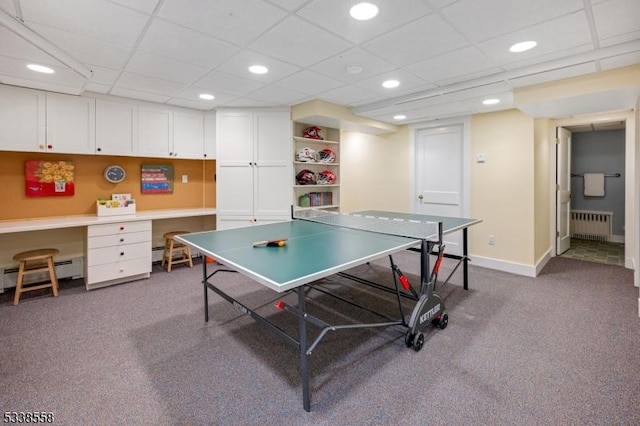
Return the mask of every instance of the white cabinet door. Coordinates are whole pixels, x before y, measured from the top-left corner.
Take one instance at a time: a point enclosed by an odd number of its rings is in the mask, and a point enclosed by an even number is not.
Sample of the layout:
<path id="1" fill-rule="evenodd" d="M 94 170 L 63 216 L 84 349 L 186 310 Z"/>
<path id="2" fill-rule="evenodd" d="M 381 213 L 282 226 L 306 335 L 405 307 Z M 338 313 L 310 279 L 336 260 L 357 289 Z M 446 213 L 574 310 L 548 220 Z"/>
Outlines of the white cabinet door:
<path id="1" fill-rule="evenodd" d="M 86 154 L 95 154 L 95 99 L 54 93 L 46 93 L 47 152 Z"/>
<path id="2" fill-rule="evenodd" d="M 177 158 L 186 159 L 200 159 L 204 158 L 204 114 L 201 112 L 194 112 L 179 110 L 174 111 L 174 139 L 173 156 Z"/>
<path id="3" fill-rule="evenodd" d="M 218 217 L 227 215 L 232 216 L 246 216 L 249 218 L 253 217 L 254 212 L 254 166 L 247 165 L 218 164 L 216 176 L 217 214 Z"/>
<path id="4" fill-rule="evenodd" d="M 46 101 L 45 92 L 0 85 L 0 150 L 15 151 L 46 151 L 45 118 L 46 109 L 45 105 Z"/>
<path id="5" fill-rule="evenodd" d="M 258 220 L 276 217 L 290 217 L 292 168 L 291 163 L 291 121 L 288 114 L 281 112 L 260 112 L 255 114 L 255 135 L 256 139 L 254 169 L 255 184 L 254 213 Z"/>
<path id="6" fill-rule="evenodd" d="M 158 108 L 140 105 L 138 108 L 138 155 L 146 157 L 158 157 L 163 158 L 171 156 L 174 142 L 173 134 L 174 132 L 173 111 L 166 108 Z"/>
<path id="7" fill-rule="evenodd" d="M 110 100 L 96 99 L 96 153 L 106 155 L 122 155 L 133 156 L 137 155 L 138 135 L 138 122 L 137 105 L 132 103 L 120 102 Z"/>
<path id="8" fill-rule="evenodd" d="M 205 159 L 210 160 L 216 159 L 216 116 L 215 111 L 209 111 L 204 113 L 204 155 Z"/>
<path id="9" fill-rule="evenodd" d="M 221 163 L 240 164 L 247 164 L 252 163 L 254 156 L 253 115 L 251 112 L 239 111 L 225 111 L 218 114 L 216 127 L 217 153 L 217 158 Z"/>

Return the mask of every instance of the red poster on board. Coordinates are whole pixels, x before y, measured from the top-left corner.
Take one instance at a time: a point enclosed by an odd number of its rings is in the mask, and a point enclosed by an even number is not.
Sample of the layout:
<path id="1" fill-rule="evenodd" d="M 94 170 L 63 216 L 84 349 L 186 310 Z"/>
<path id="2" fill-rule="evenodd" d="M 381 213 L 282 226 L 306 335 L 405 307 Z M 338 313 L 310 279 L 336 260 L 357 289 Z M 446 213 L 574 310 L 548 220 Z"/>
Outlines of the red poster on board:
<path id="1" fill-rule="evenodd" d="M 73 162 L 69 161 L 54 161 L 26 160 L 25 165 L 26 193 L 27 197 L 62 196 L 70 196 L 74 195 L 74 173 L 75 167 Z"/>

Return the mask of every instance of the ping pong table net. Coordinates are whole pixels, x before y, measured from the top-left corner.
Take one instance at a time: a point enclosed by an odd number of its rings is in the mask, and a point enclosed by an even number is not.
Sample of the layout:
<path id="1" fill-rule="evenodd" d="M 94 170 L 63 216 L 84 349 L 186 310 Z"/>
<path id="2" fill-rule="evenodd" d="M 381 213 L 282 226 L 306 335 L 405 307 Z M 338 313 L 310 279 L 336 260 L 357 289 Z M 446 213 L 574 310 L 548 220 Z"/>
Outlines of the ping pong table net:
<path id="1" fill-rule="evenodd" d="M 307 209 L 294 211 L 294 219 L 326 224 L 346 228 L 417 239 L 435 241 L 439 241 L 439 222 L 412 220 L 389 217 L 364 215 L 356 213 L 346 213 L 330 211 L 319 209 Z"/>

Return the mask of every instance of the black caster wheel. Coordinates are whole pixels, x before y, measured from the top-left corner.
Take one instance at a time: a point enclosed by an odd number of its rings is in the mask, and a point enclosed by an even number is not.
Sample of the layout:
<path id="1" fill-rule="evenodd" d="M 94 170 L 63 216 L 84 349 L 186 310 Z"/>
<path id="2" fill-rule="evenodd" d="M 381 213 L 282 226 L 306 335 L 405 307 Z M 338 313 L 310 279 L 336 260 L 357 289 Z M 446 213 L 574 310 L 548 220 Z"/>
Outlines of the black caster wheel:
<path id="1" fill-rule="evenodd" d="M 405 344 L 407 348 L 411 348 L 412 347 L 414 335 L 407 331 L 407 332 L 405 335 Z"/>
<path id="2" fill-rule="evenodd" d="M 447 315 L 446 313 L 442 315 L 438 324 L 438 326 L 440 329 L 444 329 L 447 327 L 448 323 L 448 313 Z"/>
<path id="3" fill-rule="evenodd" d="M 417 352 L 421 350 L 424 344 L 424 334 L 420 332 L 418 332 L 415 336 L 413 340 L 413 350 Z"/>

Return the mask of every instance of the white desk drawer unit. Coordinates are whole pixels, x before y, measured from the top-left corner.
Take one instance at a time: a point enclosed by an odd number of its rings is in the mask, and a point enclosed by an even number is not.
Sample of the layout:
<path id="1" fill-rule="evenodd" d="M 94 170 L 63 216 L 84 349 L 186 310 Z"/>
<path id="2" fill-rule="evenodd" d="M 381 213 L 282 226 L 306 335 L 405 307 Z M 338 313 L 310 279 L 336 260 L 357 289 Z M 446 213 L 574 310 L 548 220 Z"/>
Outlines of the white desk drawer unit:
<path id="1" fill-rule="evenodd" d="M 92 225 L 87 227 L 87 253 L 85 267 L 85 285 L 88 290 L 149 277 L 152 265 L 151 252 L 152 247 L 151 220 Z"/>

